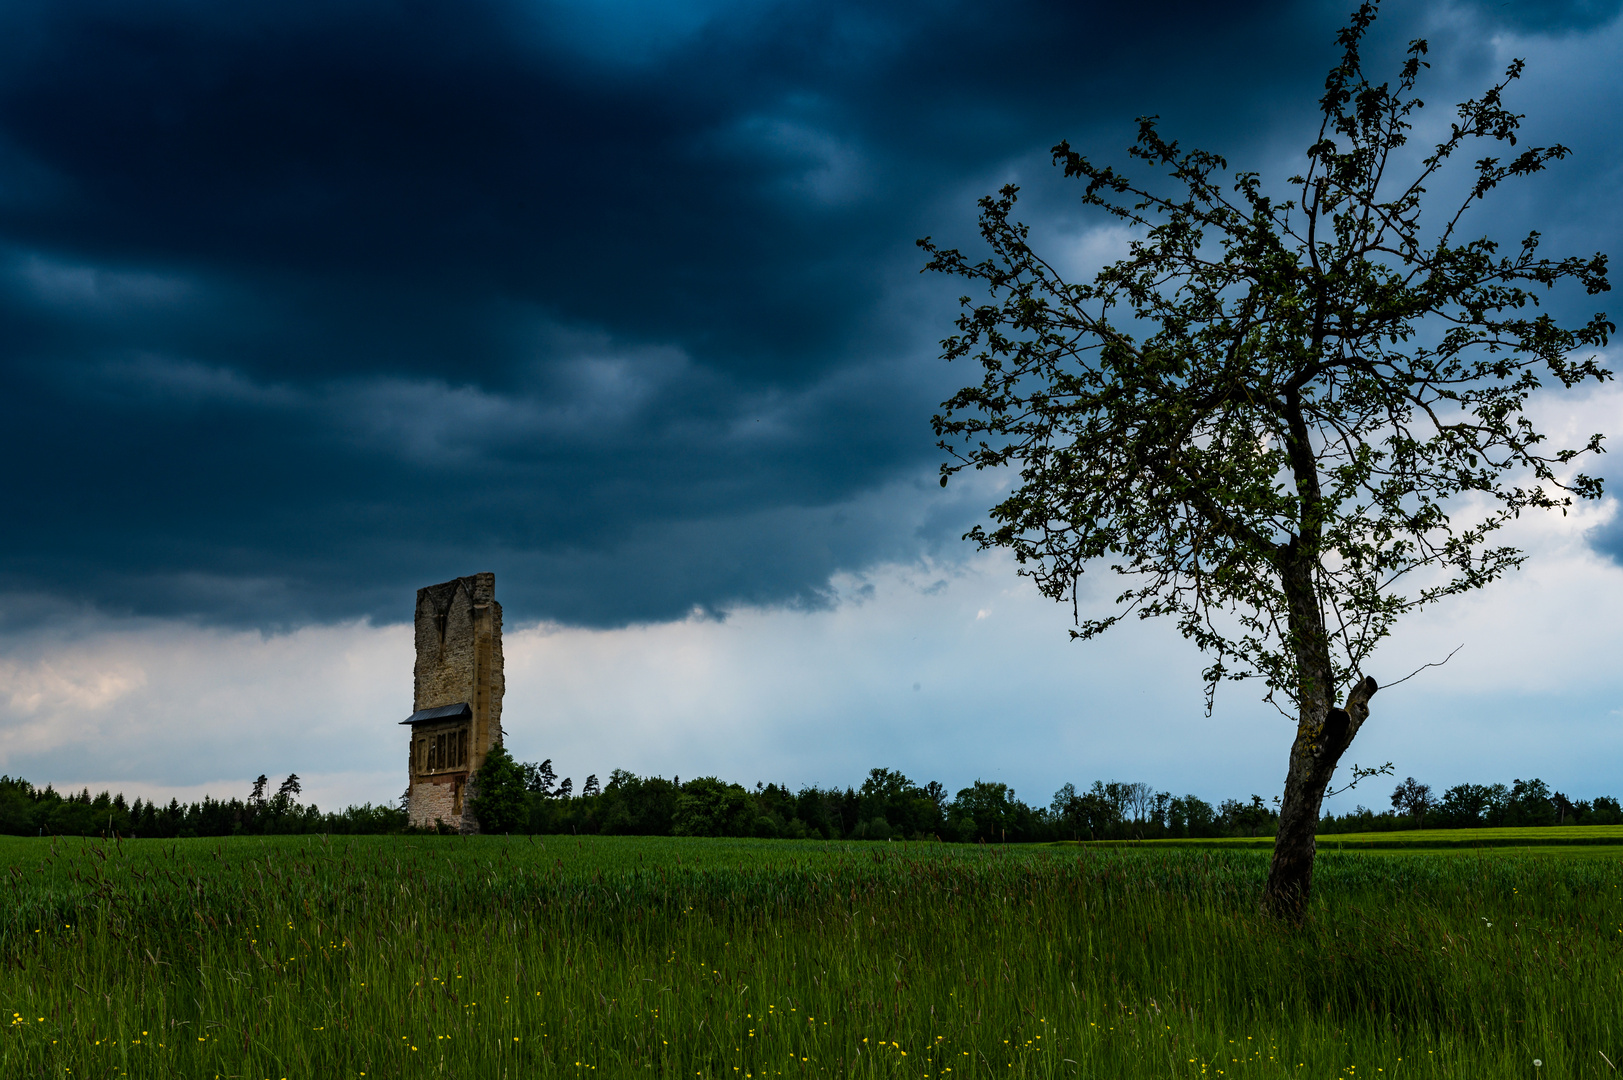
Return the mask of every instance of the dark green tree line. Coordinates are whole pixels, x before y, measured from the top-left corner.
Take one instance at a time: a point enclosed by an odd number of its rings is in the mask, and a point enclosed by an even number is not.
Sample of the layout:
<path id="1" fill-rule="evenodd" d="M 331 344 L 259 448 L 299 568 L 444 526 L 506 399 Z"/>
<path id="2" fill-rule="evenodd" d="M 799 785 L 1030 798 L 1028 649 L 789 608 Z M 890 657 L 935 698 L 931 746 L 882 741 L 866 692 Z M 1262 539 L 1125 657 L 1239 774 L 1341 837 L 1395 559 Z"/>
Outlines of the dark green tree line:
<path id="1" fill-rule="evenodd" d="M 1215 806 L 1194 795 L 1176 797 L 1141 783 L 1097 780 L 1083 790 L 1067 782 L 1045 806 L 1030 806 L 1004 784 L 979 780 L 951 795 L 940 782 L 916 783 L 895 769 L 873 769 L 857 788 L 757 784 L 752 788 L 707 776 L 682 781 L 615 770 L 597 794 L 565 795 L 541 778 L 551 768 L 515 762 L 505 751 L 489 756 L 471 805 L 487 833 L 725 836 L 793 839 L 914 840 L 985 843 L 1204 838 L 1272 836 L 1278 830 L 1278 811 L 1257 795 L 1222 800 Z M 363 804 L 332 813 L 265 795 L 268 780 L 246 799 L 153 802 L 105 793 L 63 793 L 16 778 L 0 777 L 0 833 L 15 835 L 69 835 L 176 838 L 243 835 L 407 833 L 404 809 Z M 1363 808 L 1320 822 L 1326 833 L 1442 828 L 1623 824 L 1623 813 L 1616 798 L 1571 799 L 1537 778 L 1507 784 L 1458 784 L 1426 804 L 1419 822 L 1408 809 L 1379 813 Z"/>

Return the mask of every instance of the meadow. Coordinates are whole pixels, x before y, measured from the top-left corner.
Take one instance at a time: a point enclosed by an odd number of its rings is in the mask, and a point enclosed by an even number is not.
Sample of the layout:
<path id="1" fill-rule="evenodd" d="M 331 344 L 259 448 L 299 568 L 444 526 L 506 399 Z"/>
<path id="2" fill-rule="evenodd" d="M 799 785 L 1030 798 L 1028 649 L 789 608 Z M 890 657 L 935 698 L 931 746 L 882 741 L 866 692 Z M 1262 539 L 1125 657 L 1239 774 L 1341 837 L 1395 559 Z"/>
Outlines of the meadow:
<path id="1" fill-rule="evenodd" d="M 1577 849 L 1592 849 L 1592 853 L 1623 856 L 1623 825 L 1562 825 L 1506 827 L 1448 828 L 1320 835 L 1317 839 L 1318 851 L 1468 851 L 1489 848 L 1529 848 L 1547 852 L 1580 853 Z M 1272 850 L 1272 836 L 1100 841 L 1082 846 L 1151 847 L 1190 847 L 1208 849 Z"/>
<path id="2" fill-rule="evenodd" d="M 1287 929 L 1256 913 L 1267 853 L 1249 850 L 571 837 L 314 837 L 160 841 L 0 838 L 8 898 L 0 912 L 0 1077 L 47 1077 L 737 1077 L 1612 1077 L 1623 1045 L 1623 859 L 1592 850 L 1577 859 L 1501 848 L 1469 852 L 1324 852 L 1306 925 Z"/>

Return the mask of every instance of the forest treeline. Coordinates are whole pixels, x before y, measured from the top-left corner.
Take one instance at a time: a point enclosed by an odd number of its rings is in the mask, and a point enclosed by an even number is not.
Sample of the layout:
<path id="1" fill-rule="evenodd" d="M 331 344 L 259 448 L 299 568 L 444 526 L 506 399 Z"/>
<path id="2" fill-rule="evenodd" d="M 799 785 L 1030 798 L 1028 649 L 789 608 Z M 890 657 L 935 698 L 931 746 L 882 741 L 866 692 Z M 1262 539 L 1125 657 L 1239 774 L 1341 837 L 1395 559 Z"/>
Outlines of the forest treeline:
<path id="1" fill-rule="evenodd" d="M 285 779 L 275 794 L 268 793 L 268 779 L 261 775 L 246 799 L 219 800 L 209 797 L 185 805 L 173 797 L 167 804 L 137 798 L 128 802 L 122 794 L 59 793 L 50 785 L 40 789 L 23 779 L 0 775 L 0 835 L 29 835 L 156 837 L 163 838 L 293 833 L 376 834 L 402 831 L 407 823 L 404 810 L 389 806 L 357 805 L 335 813 L 322 813 L 314 804 L 300 804 L 300 779 L 294 774 Z"/>
<path id="2" fill-rule="evenodd" d="M 979 781 L 952 794 L 937 781 L 919 785 L 894 769 L 874 768 L 859 788 L 789 787 L 758 783 L 753 790 L 709 776 L 685 782 L 615 770 L 603 786 L 590 776 L 577 797 L 570 780 L 557 781 L 551 763 L 516 763 L 504 753 L 490 756 L 480 777 L 487 790 L 475 805 L 482 821 L 508 832 L 897 839 L 1017 842 L 1064 840 L 1213 838 L 1273 835 L 1278 811 L 1260 796 L 1209 803 L 1195 795 L 1175 796 L 1143 782 L 1096 781 L 1084 791 L 1067 782 L 1046 805 L 1030 806 L 1004 783 Z M 1393 796 L 1393 811 L 1378 814 L 1361 806 L 1345 816 L 1325 815 L 1322 832 L 1372 831 L 1424 827 L 1466 827 L 1571 824 L 1623 824 L 1618 801 L 1607 796 L 1575 803 L 1537 779 L 1505 785 L 1458 785 L 1432 804 L 1429 786 L 1408 779 Z"/>
<path id="3" fill-rule="evenodd" d="M 1277 811 L 1258 795 L 1211 804 L 1194 795 L 1176 796 L 1141 782 L 1097 781 L 1083 790 L 1067 782 L 1046 805 L 1030 806 L 1004 783 L 978 781 L 951 794 L 940 782 L 916 783 L 895 769 L 875 768 L 858 787 L 800 787 L 758 782 L 753 789 L 708 775 L 684 781 L 615 770 L 604 785 L 589 776 L 577 795 L 570 779 L 558 780 L 550 762 L 520 764 L 500 749 L 491 754 L 480 777 L 483 790 L 473 803 L 487 832 L 722 836 L 871 840 L 936 838 L 957 841 L 1017 842 L 1267 836 L 1277 828 Z M 404 807 L 368 804 L 326 813 L 300 801 L 299 777 L 292 775 L 273 793 L 261 775 L 246 798 L 163 803 L 101 792 L 60 793 L 19 778 L 0 777 L 0 833 L 15 835 L 98 835 L 165 838 L 298 833 L 360 834 L 407 831 Z M 1614 797 L 1572 800 L 1537 779 L 1492 785 L 1460 784 L 1433 798 L 1429 787 L 1410 778 L 1396 788 L 1391 811 L 1357 810 L 1321 819 L 1321 833 L 1431 828 L 1623 823 L 1623 811 Z"/>

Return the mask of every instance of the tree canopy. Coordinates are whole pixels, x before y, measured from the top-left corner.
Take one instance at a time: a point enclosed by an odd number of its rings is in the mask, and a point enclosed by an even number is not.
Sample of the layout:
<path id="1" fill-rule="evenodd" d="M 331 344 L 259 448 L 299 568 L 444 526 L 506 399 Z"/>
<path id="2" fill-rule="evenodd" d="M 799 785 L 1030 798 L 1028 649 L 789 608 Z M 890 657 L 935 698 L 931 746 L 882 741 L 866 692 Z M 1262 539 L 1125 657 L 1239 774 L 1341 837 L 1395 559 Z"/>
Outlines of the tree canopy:
<path id="1" fill-rule="evenodd" d="M 977 260 L 924 239 L 930 268 L 978 285 L 943 345 L 945 359 L 976 361 L 982 378 L 951 397 L 933 421 L 943 450 L 942 485 L 962 469 L 1015 468 L 1019 482 L 967 539 L 1009 550 L 1045 595 L 1074 605 L 1077 638 L 1092 638 L 1127 616 L 1168 617 L 1206 654 L 1207 703 L 1222 680 L 1261 678 L 1268 698 L 1298 719 L 1269 896 L 1278 909 L 1298 913 L 1311 881 L 1312 834 L 1325 788 L 1379 685 L 1364 668 L 1399 616 L 1496 580 L 1525 557 L 1495 534 L 1527 509 L 1558 509 L 1601 495 L 1601 481 L 1573 468 L 1580 455 L 1601 451 L 1602 435 L 1554 447 L 1526 412 L 1541 386 L 1572 387 L 1610 377 L 1594 354 L 1615 328 L 1603 313 L 1567 326 L 1540 307 L 1542 293 L 1567 280 L 1594 294 L 1608 290 L 1607 256 L 1548 258 L 1535 230 L 1511 245 L 1464 232 L 1470 212 L 1503 183 L 1538 173 L 1570 152 L 1562 145 L 1518 147 L 1520 121 L 1503 96 L 1524 69 L 1519 59 L 1484 93 L 1459 105 L 1443 139 L 1425 148 L 1409 144 L 1428 43 L 1412 41 L 1394 82 L 1372 82 L 1360 53 L 1377 5 L 1364 3 L 1337 37 L 1342 56 L 1329 72 L 1303 170 L 1278 189 L 1216 155 L 1166 140 L 1153 117 L 1141 118 L 1130 155 L 1161 180 L 1141 180 L 1093 162 L 1062 141 L 1052 152 L 1067 177 L 1085 181 L 1081 201 L 1130 228 L 1127 255 L 1084 282 L 1071 282 L 1031 245 L 1013 184 L 981 200 L 980 232 L 992 254 Z M 1125 580 L 1114 606 L 1082 612 L 1077 585 L 1087 569 L 1107 566 Z M 1473 161 L 1455 198 L 1432 192 L 1458 177 L 1449 164 L 1484 143 L 1496 148 Z"/>
<path id="2" fill-rule="evenodd" d="M 483 833 L 506 833 L 522 827 L 527 817 L 525 773 L 507 750 L 499 742 L 489 750 L 477 774 L 470 801 L 470 808 Z"/>

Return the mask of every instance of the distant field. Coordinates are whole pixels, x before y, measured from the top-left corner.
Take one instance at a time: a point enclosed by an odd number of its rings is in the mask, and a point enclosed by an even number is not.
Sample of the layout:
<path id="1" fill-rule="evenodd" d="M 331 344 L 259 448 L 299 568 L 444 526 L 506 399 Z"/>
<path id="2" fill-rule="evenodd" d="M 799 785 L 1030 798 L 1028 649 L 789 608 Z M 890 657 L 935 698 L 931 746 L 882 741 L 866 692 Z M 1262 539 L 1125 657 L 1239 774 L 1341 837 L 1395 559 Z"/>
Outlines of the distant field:
<path id="1" fill-rule="evenodd" d="M 1601 845 L 1623 845 L 1623 826 L 1569 826 L 1548 827 L 1415 830 L 1400 832 L 1338 834 L 1318 837 L 1320 850 L 1337 846 L 1429 848 L 1518 847 L 1557 847 Z"/>
<path id="2" fill-rule="evenodd" d="M 1484 848 L 1535 848 L 1545 851 L 1565 851 L 1572 848 L 1619 846 L 1618 854 L 1623 854 L 1623 826 L 1553 826 L 1518 828 L 1441 829 L 1320 835 L 1317 839 L 1319 850 L 1466 850 Z M 1132 841 L 1069 842 L 1056 845 L 1092 847 L 1116 846 L 1226 848 L 1243 850 L 1272 849 L 1273 837 Z"/>
<path id="3" fill-rule="evenodd" d="M 1291 931 L 1257 914 L 1267 852 L 1216 846 L 1119 848 L 619 838 L 285 837 L 170 841 L 0 840 L 0 1077 L 621 1077 L 1093 1077 L 1102 1078 L 1612 1077 L 1601 1055 L 1623 1061 L 1623 861 L 1417 850 L 1395 859 L 1347 849 L 1321 855 L 1308 924 Z"/>

